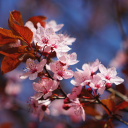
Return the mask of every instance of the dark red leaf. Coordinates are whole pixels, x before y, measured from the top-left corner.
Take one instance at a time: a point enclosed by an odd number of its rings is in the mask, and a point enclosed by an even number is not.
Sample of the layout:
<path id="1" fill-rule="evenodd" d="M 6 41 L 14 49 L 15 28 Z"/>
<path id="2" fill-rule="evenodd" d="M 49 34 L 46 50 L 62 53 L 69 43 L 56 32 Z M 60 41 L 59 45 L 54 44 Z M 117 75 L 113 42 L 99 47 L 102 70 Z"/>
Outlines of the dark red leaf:
<path id="1" fill-rule="evenodd" d="M 27 49 L 27 46 L 19 46 L 21 47 L 16 47 L 4 49 L 2 51 L 0 48 L 0 54 L 2 54 L 6 56 L 10 56 L 11 58 L 12 54 L 16 53 L 14 54 L 20 54 L 29 53 L 33 53 L 35 52 L 31 50 L 31 51 Z"/>
<path id="2" fill-rule="evenodd" d="M 31 47 L 30 43 L 31 43 L 33 37 L 33 33 L 29 28 L 24 26 L 20 26 L 14 23 L 14 28 L 17 33 L 22 37 L 22 41 L 23 41 Z"/>
<path id="3" fill-rule="evenodd" d="M 10 71 L 11 71 L 17 67 L 21 62 L 19 59 L 19 56 L 21 55 L 17 55 L 13 54 L 11 57 L 7 56 L 4 57 L 1 64 L 1 75 L 2 75 Z"/>
<path id="4" fill-rule="evenodd" d="M 12 38 L 5 36 L 4 37 L 1 33 L 0 35 L 0 46 L 4 46 L 2 45 L 10 43 L 14 43 L 18 40 L 13 38 Z"/>
<path id="5" fill-rule="evenodd" d="M 3 41 L 5 39 L 10 39 L 8 40 L 13 39 L 19 39 L 23 40 L 22 37 L 18 36 L 19 35 L 14 35 L 12 31 L 10 30 L 5 29 L 1 28 L 0 29 L 0 39 Z M 4 42 L 2 43 L 1 41 L 1 44 L 5 43 Z M 5 42 L 6 43 L 7 40 Z"/>
<path id="6" fill-rule="evenodd" d="M 96 109 L 90 106 L 84 106 L 85 113 L 88 115 L 93 116 L 100 116 L 100 115 L 96 110 Z"/>
<path id="7" fill-rule="evenodd" d="M 121 109 L 123 109 L 127 107 L 128 106 L 128 102 L 124 101 L 123 102 L 116 106 L 115 112 Z"/>
<path id="8" fill-rule="evenodd" d="M 19 25 L 23 26 L 23 22 L 21 13 L 19 11 L 13 10 L 15 11 L 10 12 L 9 20 L 8 21 L 10 29 L 14 30 L 12 29 L 14 29 L 13 23 L 15 23 Z"/>
<path id="9" fill-rule="evenodd" d="M 112 112 L 114 112 L 115 108 L 115 102 L 112 100 L 108 99 L 104 99 L 100 101 L 102 102 L 102 103 L 107 106 L 108 109 Z M 103 107 L 107 113 L 109 115 L 110 115 L 109 111 L 103 106 Z"/>
<path id="10" fill-rule="evenodd" d="M 40 23 L 42 27 L 46 27 L 45 26 L 46 23 L 42 20 L 44 20 L 48 19 L 44 16 L 34 16 L 28 19 L 28 21 L 31 21 L 34 25 L 36 29 L 37 27 L 37 23 L 39 22 Z"/>

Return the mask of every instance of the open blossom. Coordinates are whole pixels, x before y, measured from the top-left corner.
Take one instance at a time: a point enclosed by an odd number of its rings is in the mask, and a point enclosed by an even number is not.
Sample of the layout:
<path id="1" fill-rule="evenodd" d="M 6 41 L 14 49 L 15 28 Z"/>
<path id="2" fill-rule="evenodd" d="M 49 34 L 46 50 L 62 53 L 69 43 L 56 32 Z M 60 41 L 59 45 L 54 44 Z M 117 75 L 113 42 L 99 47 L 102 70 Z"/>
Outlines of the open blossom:
<path id="1" fill-rule="evenodd" d="M 96 61 L 90 64 L 85 64 L 87 63 L 83 64 L 82 69 L 84 70 L 79 70 L 78 68 L 76 72 L 75 70 L 74 76 L 75 80 L 71 80 L 71 83 L 76 86 L 82 85 L 83 86 L 88 84 L 91 80 L 91 76 L 94 75 L 97 70 L 98 70 L 99 66 L 100 63 L 98 59 L 96 59 Z"/>
<path id="2" fill-rule="evenodd" d="M 73 102 L 69 104 L 71 108 L 72 107 L 74 110 L 74 112 L 76 116 L 82 116 L 83 121 L 85 121 L 85 112 L 83 108 L 78 99 L 77 97 L 76 99 L 72 101 Z"/>
<path id="3" fill-rule="evenodd" d="M 5 88 L 5 93 L 9 95 L 17 95 L 21 92 L 22 88 L 20 84 L 18 82 L 14 82 L 11 80 L 10 79 L 7 83 L 6 87 Z"/>
<path id="4" fill-rule="evenodd" d="M 77 59 L 77 54 L 75 52 L 71 54 L 69 54 L 61 52 L 62 53 L 58 53 L 57 56 L 58 58 L 63 64 L 68 65 L 73 65 L 79 62 L 75 59 Z"/>
<path id="5" fill-rule="evenodd" d="M 46 24 L 45 28 L 54 28 L 52 29 L 56 32 L 60 30 L 64 25 L 65 24 L 61 24 L 57 25 L 55 21 L 56 20 L 52 20 L 47 23 Z"/>
<path id="6" fill-rule="evenodd" d="M 123 82 L 125 81 L 121 78 L 117 76 L 115 75 L 117 75 L 116 68 L 112 67 L 114 68 L 107 68 L 109 69 L 105 68 L 102 64 L 100 64 L 99 69 L 101 73 L 98 73 L 98 74 L 101 78 L 101 79 L 106 81 L 106 83 L 115 83 L 117 85 L 122 83 Z"/>
<path id="7" fill-rule="evenodd" d="M 41 94 L 39 96 L 38 94 L 38 99 L 42 97 L 42 95 L 44 99 L 45 99 L 50 96 L 52 95 L 52 91 L 53 91 L 58 88 L 59 82 L 58 82 L 55 80 L 53 80 L 49 78 L 43 78 L 40 83 L 35 83 L 34 81 L 33 85 L 33 89 L 39 93 Z"/>
<path id="8" fill-rule="evenodd" d="M 43 49 L 41 50 L 42 52 L 44 48 L 49 47 L 47 46 L 51 47 L 51 52 L 54 51 L 57 53 L 60 52 L 67 52 L 72 48 L 69 48 L 66 44 L 62 43 L 63 39 L 62 41 L 60 37 L 57 33 L 56 35 L 54 28 L 55 29 L 54 27 L 52 28 L 51 24 L 50 27 L 48 27 L 50 25 L 46 25 L 47 27 L 43 28 L 40 24 L 41 23 L 37 23 L 37 27 L 38 27 L 36 31 L 36 33 L 34 37 L 34 41 L 36 45 L 36 42 L 39 47 L 40 45 L 40 49 Z"/>
<path id="9" fill-rule="evenodd" d="M 100 63 L 98 59 L 96 59 L 96 61 L 92 63 L 88 64 L 87 63 L 83 64 L 82 69 L 85 70 L 88 68 L 90 71 L 92 76 L 98 69 L 100 64 Z"/>
<path id="10" fill-rule="evenodd" d="M 50 112 L 48 108 L 49 104 L 50 106 L 51 101 L 49 99 L 45 100 L 42 100 L 40 101 L 33 98 L 32 98 L 30 102 L 31 102 L 29 105 L 32 110 L 33 114 L 38 115 L 39 116 L 39 120 L 42 121 L 43 118 L 45 113 L 49 114 Z"/>
<path id="11" fill-rule="evenodd" d="M 37 27 L 38 27 L 36 31 L 35 37 L 34 38 L 34 42 L 37 43 L 38 41 L 38 44 L 36 45 L 43 47 L 46 45 L 47 46 L 51 46 L 51 45 L 56 43 L 59 39 L 59 36 L 58 38 L 57 33 L 56 35 L 53 29 L 54 28 L 49 27 L 51 28 L 45 28 L 40 25 L 40 23 L 37 23 Z"/>
<path id="12" fill-rule="evenodd" d="M 22 75 L 20 75 L 21 80 L 22 79 L 26 79 L 28 76 L 30 80 L 33 80 L 37 78 L 39 72 L 43 71 L 43 68 L 46 63 L 46 59 L 42 59 L 42 61 L 40 63 L 36 64 L 35 65 L 34 59 L 33 61 L 31 58 L 27 59 L 26 63 L 27 67 L 25 68 L 27 68 L 27 72 Z"/>
<path id="13" fill-rule="evenodd" d="M 83 86 L 89 84 L 87 83 L 91 81 L 91 73 L 89 69 L 87 68 L 85 69 L 84 67 L 84 71 L 77 69 L 78 70 L 74 72 L 74 76 L 75 80 L 71 80 L 71 83 L 76 86 L 80 86 L 79 85 Z"/>
<path id="14" fill-rule="evenodd" d="M 47 100 L 38 101 L 39 107 L 38 105 L 39 109 L 38 111 L 39 119 L 40 123 L 41 122 L 44 116 L 44 113 L 48 114 L 49 116 L 50 112 L 48 106 L 49 106 L 51 102 L 48 98 Z"/>
<path id="15" fill-rule="evenodd" d="M 60 34 L 57 35 L 59 36 L 62 43 L 66 45 L 72 45 L 73 42 L 75 42 L 76 38 L 70 37 L 66 35 Z"/>
<path id="16" fill-rule="evenodd" d="M 72 89 L 72 93 L 67 95 L 68 98 L 72 100 L 77 98 L 80 93 L 81 93 L 82 87 L 80 84 L 79 86 L 75 87 Z"/>
<path id="17" fill-rule="evenodd" d="M 62 80 L 64 77 L 64 79 L 68 79 L 72 77 L 73 77 L 73 71 L 72 70 L 68 70 L 66 65 L 65 67 L 61 62 L 60 64 L 60 61 L 56 61 L 56 62 L 50 64 L 50 68 L 51 70 L 54 74 L 53 78 L 54 76 L 54 79 Z"/>
<path id="18" fill-rule="evenodd" d="M 90 87 L 94 89 L 98 89 L 98 93 L 100 94 L 104 94 L 103 93 L 105 89 L 105 82 L 99 77 L 101 76 L 95 75 L 94 75 L 89 85 Z"/>
<path id="19" fill-rule="evenodd" d="M 30 109 L 32 109 L 32 113 L 35 115 L 39 114 L 38 113 L 38 100 L 34 99 L 31 99 L 30 102 L 29 107 L 30 105 Z"/>

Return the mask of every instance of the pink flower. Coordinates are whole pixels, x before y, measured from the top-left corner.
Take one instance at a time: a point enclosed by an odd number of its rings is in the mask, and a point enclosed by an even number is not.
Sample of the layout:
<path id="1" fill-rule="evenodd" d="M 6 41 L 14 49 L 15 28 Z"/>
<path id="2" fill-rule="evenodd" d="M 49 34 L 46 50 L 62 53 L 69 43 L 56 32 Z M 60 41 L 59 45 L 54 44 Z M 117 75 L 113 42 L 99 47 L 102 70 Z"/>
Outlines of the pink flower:
<path id="1" fill-rule="evenodd" d="M 94 89 L 98 89 L 98 93 L 100 94 L 104 94 L 103 93 L 105 89 L 105 82 L 101 80 L 100 76 L 96 75 L 94 75 L 92 79 L 90 84 L 89 85 L 90 87 Z"/>
<path id="2" fill-rule="evenodd" d="M 110 66 L 113 66 L 117 68 L 122 66 L 126 63 L 127 59 L 127 55 L 126 55 L 125 51 L 121 50 L 119 50 L 116 55 L 114 59 L 112 59 L 111 63 L 110 61 Z"/>
<path id="3" fill-rule="evenodd" d="M 74 112 L 76 116 L 82 116 L 83 121 L 85 121 L 85 112 L 83 108 L 78 99 L 77 97 L 75 101 L 72 101 L 74 102 L 70 104 L 72 108 L 73 107 L 74 108 Z"/>
<path id="4" fill-rule="evenodd" d="M 31 102 L 31 104 L 29 104 L 29 105 L 32 110 L 33 114 L 37 115 L 38 113 L 38 100 L 34 99 L 31 99 L 30 103 Z"/>
<path id="5" fill-rule="evenodd" d="M 55 32 L 52 27 L 48 28 L 44 28 L 39 24 L 41 23 L 37 23 L 37 27 L 38 27 L 36 31 L 35 37 L 34 38 L 34 42 L 38 44 L 37 45 L 42 47 L 43 49 L 45 45 L 46 46 L 52 46 L 53 44 L 57 44 L 55 43 L 59 40 L 59 36 L 58 38 L 57 34 L 55 34 Z"/>
<path id="6" fill-rule="evenodd" d="M 82 67 L 83 70 L 86 70 L 88 68 L 90 71 L 92 76 L 98 69 L 100 64 L 100 63 L 98 59 L 96 59 L 96 61 L 92 63 L 88 64 L 85 63 Z"/>
<path id="7" fill-rule="evenodd" d="M 22 75 L 20 75 L 21 80 L 22 79 L 26 79 L 28 76 L 30 80 L 33 80 L 37 78 L 39 72 L 43 71 L 43 68 L 46 63 L 46 59 L 43 59 L 40 63 L 36 64 L 35 65 L 34 59 L 33 61 L 30 57 L 29 60 L 28 58 L 26 62 L 27 68 L 27 72 Z"/>
<path id="8" fill-rule="evenodd" d="M 55 80 L 53 80 L 49 78 L 43 78 L 40 83 L 35 83 L 34 81 L 33 85 L 33 89 L 39 93 L 40 93 L 40 96 L 37 97 L 40 98 L 43 96 L 44 100 L 45 99 L 50 96 L 52 95 L 52 91 L 56 90 L 58 88 L 59 82 L 58 82 Z"/>
<path id="9" fill-rule="evenodd" d="M 106 81 L 106 83 L 115 83 L 117 85 L 122 83 L 123 81 L 124 83 L 124 79 L 123 79 L 119 77 L 115 75 L 117 75 L 116 68 L 112 67 L 114 68 L 107 68 L 109 69 L 105 68 L 102 64 L 100 64 L 99 69 L 101 73 L 98 73 L 98 74 L 101 78 L 101 79 Z"/>
<path id="10" fill-rule="evenodd" d="M 64 53 L 60 52 L 62 53 L 58 53 L 57 56 L 58 58 L 63 64 L 68 65 L 73 65 L 79 62 L 75 59 L 77 59 L 77 54 L 75 52 L 71 54 Z"/>
<path id="11" fill-rule="evenodd" d="M 52 27 L 51 25 L 46 25 L 46 28 L 43 28 L 40 24 L 39 22 L 37 25 L 38 27 L 36 31 L 36 33 L 34 37 L 34 41 L 36 45 L 36 42 L 38 46 L 40 46 L 41 51 L 44 51 L 42 50 L 48 46 L 51 47 L 51 52 L 54 51 L 57 53 L 60 52 L 66 52 L 70 50 L 72 48 L 69 48 L 66 44 L 62 43 L 63 39 L 62 41 L 59 35 L 55 33 L 56 31 L 54 30 L 57 30 L 55 26 Z"/>
<path id="12" fill-rule="evenodd" d="M 43 100 L 38 102 L 39 104 L 39 108 L 38 112 L 39 116 L 39 121 L 41 122 L 44 116 L 44 113 L 47 113 L 49 116 L 50 112 L 48 108 L 49 104 L 50 105 L 51 102 L 48 98 L 47 100 Z"/>
<path id="13" fill-rule="evenodd" d="M 31 109 L 32 109 L 33 114 L 37 115 L 38 117 L 39 115 L 39 121 L 42 121 L 43 118 L 45 113 L 49 114 L 49 111 L 48 106 L 50 105 L 51 101 L 49 99 L 45 100 L 37 100 L 33 98 L 32 98 L 30 102 L 32 103 L 29 104 L 30 108 Z"/>
<path id="14" fill-rule="evenodd" d="M 77 98 L 77 97 L 81 92 L 82 88 L 81 84 L 80 86 L 75 87 L 72 89 L 72 93 L 67 95 L 68 98 L 72 100 Z"/>
<path id="15" fill-rule="evenodd" d="M 64 79 L 68 79 L 72 77 L 73 77 L 73 71 L 71 70 L 67 70 L 67 66 L 65 66 L 61 63 L 59 62 L 61 61 L 56 61 L 55 63 L 51 63 L 50 66 L 51 71 L 54 73 L 54 77 L 53 75 L 54 79 L 62 80 L 64 77 Z"/>
<path id="16" fill-rule="evenodd" d="M 73 42 L 75 42 L 76 38 L 70 37 L 66 35 L 66 36 L 62 34 L 58 34 L 58 36 L 59 36 L 62 43 L 62 44 L 67 45 L 72 45 Z"/>
<path id="17" fill-rule="evenodd" d="M 84 68 L 84 71 L 77 69 L 78 70 L 74 72 L 74 76 L 75 80 L 71 80 L 71 83 L 76 86 L 80 86 L 79 85 L 83 86 L 89 84 L 87 83 L 91 81 L 91 73 L 89 69 L 88 68 Z"/>
<path id="18" fill-rule="evenodd" d="M 52 20 L 47 23 L 46 24 L 45 28 L 54 28 L 52 29 L 56 32 L 60 30 L 64 25 L 65 24 L 59 24 L 58 26 L 54 20 Z"/>
<path id="19" fill-rule="evenodd" d="M 18 95 L 21 91 L 22 90 L 21 86 L 18 82 L 16 83 L 11 80 L 10 79 L 7 83 L 6 87 L 5 88 L 5 93 L 9 95 Z"/>

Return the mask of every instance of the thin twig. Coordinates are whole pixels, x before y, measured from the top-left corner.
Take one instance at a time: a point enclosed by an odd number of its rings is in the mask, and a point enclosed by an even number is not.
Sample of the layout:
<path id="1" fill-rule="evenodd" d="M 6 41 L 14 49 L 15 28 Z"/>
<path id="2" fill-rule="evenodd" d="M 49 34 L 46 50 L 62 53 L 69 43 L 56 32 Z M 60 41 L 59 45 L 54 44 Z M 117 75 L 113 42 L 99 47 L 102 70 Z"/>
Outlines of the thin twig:
<path id="1" fill-rule="evenodd" d="M 125 101 L 128 101 L 128 97 L 124 95 L 118 91 L 115 90 L 111 88 L 110 88 L 106 91 L 110 91 L 109 92 L 113 93 L 120 98 Z"/>
<path id="2" fill-rule="evenodd" d="M 109 114 L 117 120 L 127 125 L 128 125 L 128 122 L 124 121 L 123 120 L 119 118 L 110 111 L 108 107 L 99 100 L 100 99 L 96 97 L 96 100 L 103 106 L 108 110 Z"/>

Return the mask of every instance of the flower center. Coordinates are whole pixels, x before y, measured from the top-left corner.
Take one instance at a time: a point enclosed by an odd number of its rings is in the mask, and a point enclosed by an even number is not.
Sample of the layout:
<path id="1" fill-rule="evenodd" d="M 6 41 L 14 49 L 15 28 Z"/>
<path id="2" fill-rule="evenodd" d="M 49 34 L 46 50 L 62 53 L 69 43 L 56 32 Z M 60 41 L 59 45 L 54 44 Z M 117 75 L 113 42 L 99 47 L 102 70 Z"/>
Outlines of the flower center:
<path id="1" fill-rule="evenodd" d="M 37 72 L 37 69 L 35 68 L 30 71 L 33 73 Z"/>
<path id="2" fill-rule="evenodd" d="M 110 80 L 110 77 L 109 76 L 105 76 L 106 79 L 109 80 Z"/>
<path id="3" fill-rule="evenodd" d="M 100 88 L 100 85 L 98 84 L 95 85 L 96 88 Z"/>
<path id="4" fill-rule="evenodd" d="M 42 105 L 41 108 L 43 111 L 46 111 L 47 107 L 48 106 Z"/>
<path id="5" fill-rule="evenodd" d="M 44 44 L 48 44 L 48 38 L 43 38 L 42 41 Z"/>
<path id="6" fill-rule="evenodd" d="M 60 70 L 57 74 L 62 77 L 63 76 L 63 72 L 61 71 Z"/>

